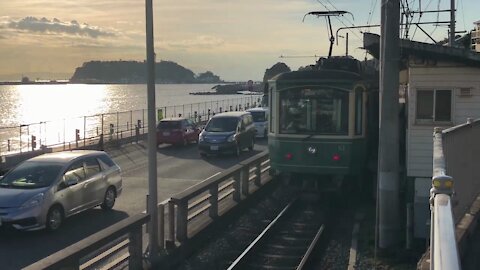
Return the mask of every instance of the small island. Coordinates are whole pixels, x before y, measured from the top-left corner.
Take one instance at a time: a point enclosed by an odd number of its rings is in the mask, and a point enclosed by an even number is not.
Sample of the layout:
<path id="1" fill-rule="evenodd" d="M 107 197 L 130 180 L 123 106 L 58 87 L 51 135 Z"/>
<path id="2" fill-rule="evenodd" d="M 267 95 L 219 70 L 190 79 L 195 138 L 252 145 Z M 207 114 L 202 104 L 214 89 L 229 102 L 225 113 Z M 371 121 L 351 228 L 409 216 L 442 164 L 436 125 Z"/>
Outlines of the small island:
<path id="1" fill-rule="evenodd" d="M 146 73 L 146 62 L 130 61 L 90 61 L 85 63 L 80 67 L 76 68 L 74 73 L 70 80 L 70 83 L 89 83 L 108 84 L 112 83 L 119 84 L 139 84 L 147 82 Z M 155 79 L 156 83 L 173 84 L 214 83 L 222 83 L 221 78 L 210 71 L 198 74 L 172 61 L 160 61 L 155 64 Z"/>

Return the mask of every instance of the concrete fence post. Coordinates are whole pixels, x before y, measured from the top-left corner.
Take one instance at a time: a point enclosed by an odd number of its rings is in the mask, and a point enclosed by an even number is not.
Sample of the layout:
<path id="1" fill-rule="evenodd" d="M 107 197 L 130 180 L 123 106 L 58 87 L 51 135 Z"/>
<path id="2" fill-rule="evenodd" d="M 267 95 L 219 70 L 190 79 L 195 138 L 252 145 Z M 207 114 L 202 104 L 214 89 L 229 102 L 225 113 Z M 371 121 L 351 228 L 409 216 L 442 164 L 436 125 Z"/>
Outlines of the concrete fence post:
<path id="1" fill-rule="evenodd" d="M 214 184 L 209 190 L 210 195 L 209 202 L 210 203 L 209 214 L 210 218 L 215 219 L 218 217 L 218 184 Z"/>
<path id="2" fill-rule="evenodd" d="M 177 240 L 182 243 L 185 242 L 188 238 L 188 202 L 186 201 L 182 201 L 178 203 L 177 204 L 177 222 L 176 226 Z"/>
<path id="3" fill-rule="evenodd" d="M 233 188 L 234 186 L 233 200 L 236 202 L 240 202 L 241 200 L 241 172 L 238 172 L 233 176 L 234 180 Z"/>
<path id="4" fill-rule="evenodd" d="M 142 255 L 142 227 L 138 226 L 130 232 L 129 237 L 129 244 L 128 248 L 130 256 L 129 257 L 129 269 L 134 270 L 143 268 Z"/>
<path id="5" fill-rule="evenodd" d="M 254 182 L 257 187 L 260 187 L 261 185 L 261 160 L 260 162 L 256 164 L 255 175 L 255 180 Z"/>
<path id="6" fill-rule="evenodd" d="M 158 225 L 159 223 L 158 240 L 158 245 L 160 249 L 164 249 L 165 247 L 165 205 L 163 204 L 159 204 L 158 207 L 158 216 L 159 220 Z"/>
<path id="7" fill-rule="evenodd" d="M 175 206 L 174 202 L 170 200 L 168 203 L 168 216 L 169 236 L 167 241 L 166 242 L 166 247 L 167 249 L 175 247 Z"/>
<path id="8" fill-rule="evenodd" d="M 243 167 L 240 172 L 241 184 L 242 195 L 247 196 L 249 195 L 249 177 L 250 167 L 247 165 Z"/>

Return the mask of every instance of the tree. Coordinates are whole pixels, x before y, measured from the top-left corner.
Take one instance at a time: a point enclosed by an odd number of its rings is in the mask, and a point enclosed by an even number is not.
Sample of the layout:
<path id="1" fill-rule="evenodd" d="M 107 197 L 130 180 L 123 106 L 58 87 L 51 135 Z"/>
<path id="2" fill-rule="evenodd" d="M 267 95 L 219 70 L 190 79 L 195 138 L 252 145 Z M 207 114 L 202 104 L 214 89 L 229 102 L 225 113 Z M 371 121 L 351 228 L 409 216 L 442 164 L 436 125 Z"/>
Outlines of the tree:
<path id="1" fill-rule="evenodd" d="M 210 71 L 207 71 L 203 73 L 199 73 L 197 77 L 196 78 L 197 81 L 201 83 L 216 83 L 221 82 L 220 77 L 214 74 Z"/>
<path id="2" fill-rule="evenodd" d="M 263 82 L 267 83 L 266 82 L 275 76 L 281 73 L 288 72 L 292 71 L 291 70 L 285 63 L 279 62 L 278 62 L 270 68 L 266 70 L 263 78 Z"/>

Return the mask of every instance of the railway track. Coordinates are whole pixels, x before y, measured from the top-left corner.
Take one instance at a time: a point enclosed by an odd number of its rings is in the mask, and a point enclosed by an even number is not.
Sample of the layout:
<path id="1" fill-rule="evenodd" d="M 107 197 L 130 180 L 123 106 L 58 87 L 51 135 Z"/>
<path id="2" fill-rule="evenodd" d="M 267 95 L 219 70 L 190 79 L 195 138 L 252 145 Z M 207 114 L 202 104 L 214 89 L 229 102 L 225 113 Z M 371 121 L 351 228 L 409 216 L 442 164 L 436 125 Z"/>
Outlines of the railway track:
<path id="1" fill-rule="evenodd" d="M 249 269 L 304 269 L 310 258 L 321 237 L 324 233 L 326 220 L 324 212 L 313 206 L 314 204 L 295 199 L 284 208 L 281 212 L 266 228 L 243 252 L 228 268 L 228 270 Z"/>

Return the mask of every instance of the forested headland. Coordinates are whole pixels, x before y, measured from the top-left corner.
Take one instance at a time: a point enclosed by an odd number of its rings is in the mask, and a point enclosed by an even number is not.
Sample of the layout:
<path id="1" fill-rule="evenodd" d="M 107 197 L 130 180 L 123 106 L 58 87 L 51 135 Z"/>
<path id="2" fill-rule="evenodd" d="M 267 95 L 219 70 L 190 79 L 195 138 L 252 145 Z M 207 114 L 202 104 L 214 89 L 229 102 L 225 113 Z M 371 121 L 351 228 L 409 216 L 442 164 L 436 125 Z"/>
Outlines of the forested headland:
<path id="1" fill-rule="evenodd" d="M 76 68 L 75 72 L 70 79 L 70 83 L 146 83 L 146 62 L 130 61 L 90 61 L 85 63 L 80 67 Z M 186 83 L 219 83 L 223 82 L 218 76 L 209 71 L 197 74 L 190 70 L 172 61 L 160 61 L 155 64 L 155 77 L 156 83 L 171 83 L 175 84 Z"/>

